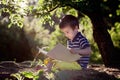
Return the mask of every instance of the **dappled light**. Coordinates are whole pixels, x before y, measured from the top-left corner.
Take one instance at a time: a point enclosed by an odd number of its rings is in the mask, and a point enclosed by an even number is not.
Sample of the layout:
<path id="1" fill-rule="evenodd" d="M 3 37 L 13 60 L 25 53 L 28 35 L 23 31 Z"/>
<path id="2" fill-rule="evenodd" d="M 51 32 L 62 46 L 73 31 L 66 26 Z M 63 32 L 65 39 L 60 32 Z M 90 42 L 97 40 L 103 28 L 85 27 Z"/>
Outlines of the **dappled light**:
<path id="1" fill-rule="evenodd" d="M 120 0 L 92 0 L 94 1 L 88 0 L 34 0 L 0 0 L 0 80 L 119 80 L 120 78 Z M 88 40 L 89 46 L 91 50 L 90 59 L 87 69 L 83 69 L 81 65 L 79 65 L 76 61 L 72 62 L 63 61 L 51 58 L 50 56 L 44 54 L 39 50 L 44 50 L 48 52 L 52 50 L 58 43 L 60 43 L 65 46 L 67 50 L 71 51 L 72 49 L 69 50 L 68 42 L 69 38 L 66 36 L 64 31 L 59 26 L 61 22 L 65 15 L 72 15 L 77 18 L 79 23 L 79 27 L 78 31 Z M 70 23 L 72 24 L 66 23 L 68 27 L 76 22 Z M 79 56 L 85 57 L 83 54 Z M 83 49 L 79 47 L 80 51 Z M 83 40 L 83 43 L 78 43 L 81 44 L 85 43 Z M 75 36 L 72 41 L 74 40 Z"/>

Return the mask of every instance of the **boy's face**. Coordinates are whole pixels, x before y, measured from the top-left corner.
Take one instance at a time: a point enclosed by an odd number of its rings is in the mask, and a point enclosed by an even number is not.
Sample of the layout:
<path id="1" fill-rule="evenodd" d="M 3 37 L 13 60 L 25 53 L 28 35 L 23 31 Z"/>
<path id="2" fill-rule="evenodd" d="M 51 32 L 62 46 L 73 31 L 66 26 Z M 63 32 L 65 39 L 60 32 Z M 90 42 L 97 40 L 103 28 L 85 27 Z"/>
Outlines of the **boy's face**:
<path id="1" fill-rule="evenodd" d="M 73 39 L 77 33 L 78 32 L 78 28 L 76 26 L 75 29 L 73 29 L 69 26 L 67 26 L 62 29 L 61 30 L 65 35 L 65 36 L 71 40 L 73 40 Z"/>

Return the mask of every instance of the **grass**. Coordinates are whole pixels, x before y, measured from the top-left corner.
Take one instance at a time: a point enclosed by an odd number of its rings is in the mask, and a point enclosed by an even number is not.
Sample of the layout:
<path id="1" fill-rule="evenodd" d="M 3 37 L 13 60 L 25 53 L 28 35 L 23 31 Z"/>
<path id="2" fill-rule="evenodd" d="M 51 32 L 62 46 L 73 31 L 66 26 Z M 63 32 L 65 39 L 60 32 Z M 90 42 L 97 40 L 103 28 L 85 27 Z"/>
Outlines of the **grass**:
<path id="1" fill-rule="evenodd" d="M 79 66 L 80 65 L 75 62 L 69 62 L 57 61 L 54 66 L 53 68 L 55 68 L 61 70 L 80 70 L 82 68 Z"/>

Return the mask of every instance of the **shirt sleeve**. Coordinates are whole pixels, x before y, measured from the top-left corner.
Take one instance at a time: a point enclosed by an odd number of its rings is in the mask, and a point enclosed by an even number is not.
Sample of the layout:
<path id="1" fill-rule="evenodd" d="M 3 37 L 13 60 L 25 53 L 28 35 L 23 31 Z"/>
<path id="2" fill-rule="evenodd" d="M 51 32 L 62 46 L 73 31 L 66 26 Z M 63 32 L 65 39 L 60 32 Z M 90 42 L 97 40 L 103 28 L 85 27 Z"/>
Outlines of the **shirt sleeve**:
<path id="1" fill-rule="evenodd" d="M 84 48 L 90 47 L 90 45 L 87 39 L 83 36 L 82 35 L 79 41 L 80 41 L 80 48 L 82 49 L 86 49 Z"/>

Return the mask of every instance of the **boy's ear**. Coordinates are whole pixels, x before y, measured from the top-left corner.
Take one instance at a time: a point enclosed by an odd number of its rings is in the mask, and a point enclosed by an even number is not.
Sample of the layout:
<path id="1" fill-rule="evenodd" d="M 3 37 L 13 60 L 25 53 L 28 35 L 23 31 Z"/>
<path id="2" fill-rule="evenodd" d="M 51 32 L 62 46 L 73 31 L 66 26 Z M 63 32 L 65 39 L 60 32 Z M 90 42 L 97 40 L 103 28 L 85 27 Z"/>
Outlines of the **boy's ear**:
<path id="1" fill-rule="evenodd" d="M 78 29 L 78 26 L 75 26 L 75 29 Z"/>

